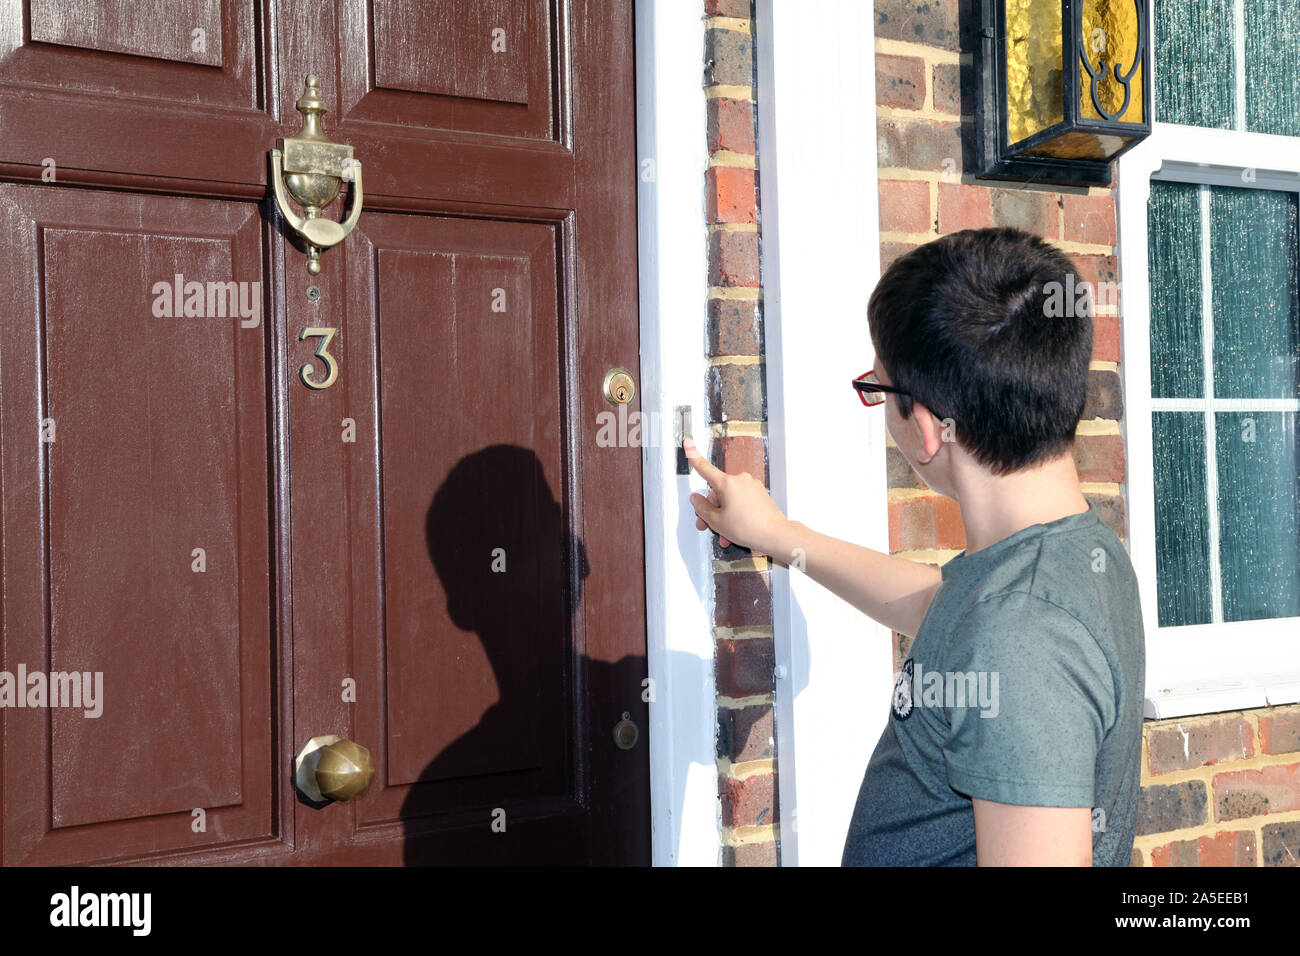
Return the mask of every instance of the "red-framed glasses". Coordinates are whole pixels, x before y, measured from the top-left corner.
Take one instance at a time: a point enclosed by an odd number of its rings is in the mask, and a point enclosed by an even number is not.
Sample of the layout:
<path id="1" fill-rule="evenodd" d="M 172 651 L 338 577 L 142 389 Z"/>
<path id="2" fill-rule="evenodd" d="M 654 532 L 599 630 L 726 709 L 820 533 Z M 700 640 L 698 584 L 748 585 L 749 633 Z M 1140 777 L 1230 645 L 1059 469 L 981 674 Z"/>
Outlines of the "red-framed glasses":
<path id="1" fill-rule="evenodd" d="M 873 369 L 855 378 L 852 383 L 864 406 L 876 406 L 885 402 L 885 393 L 893 393 L 903 395 L 911 395 L 908 392 L 880 383 L 874 371 Z"/>

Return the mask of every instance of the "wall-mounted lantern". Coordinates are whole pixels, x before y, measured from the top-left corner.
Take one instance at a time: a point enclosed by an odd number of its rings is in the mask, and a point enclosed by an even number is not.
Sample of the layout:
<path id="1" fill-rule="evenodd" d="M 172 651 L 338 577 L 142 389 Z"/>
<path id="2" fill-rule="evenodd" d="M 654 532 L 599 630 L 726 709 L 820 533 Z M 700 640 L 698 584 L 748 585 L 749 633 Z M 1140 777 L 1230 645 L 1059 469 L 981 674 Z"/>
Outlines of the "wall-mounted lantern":
<path id="1" fill-rule="evenodd" d="M 981 177 L 1060 184 L 1105 185 L 1111 181 L 1110 162 L 1151 133 L 1151 34 L 1146 0 L 981 0 L 976 66 L 981 87 L 977 103 L 977 134 Z"/>

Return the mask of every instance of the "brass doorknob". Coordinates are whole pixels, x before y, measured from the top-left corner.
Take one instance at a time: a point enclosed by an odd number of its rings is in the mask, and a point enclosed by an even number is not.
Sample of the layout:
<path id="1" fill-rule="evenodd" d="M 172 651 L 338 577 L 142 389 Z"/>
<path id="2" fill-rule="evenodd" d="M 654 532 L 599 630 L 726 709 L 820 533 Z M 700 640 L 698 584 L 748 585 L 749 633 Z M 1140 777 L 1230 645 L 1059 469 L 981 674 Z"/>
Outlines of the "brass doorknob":
<path id="1" fill-rule="evenodd" d="M 295 783 L 302 793 L 314 802 L 329 800 L 343 802 L 358 796 L 368 788 L 374 777 L 374 765 L 369 751 L 359 744 L 336 735 L 321 735 L 310 739 L 294 758 Z"/>

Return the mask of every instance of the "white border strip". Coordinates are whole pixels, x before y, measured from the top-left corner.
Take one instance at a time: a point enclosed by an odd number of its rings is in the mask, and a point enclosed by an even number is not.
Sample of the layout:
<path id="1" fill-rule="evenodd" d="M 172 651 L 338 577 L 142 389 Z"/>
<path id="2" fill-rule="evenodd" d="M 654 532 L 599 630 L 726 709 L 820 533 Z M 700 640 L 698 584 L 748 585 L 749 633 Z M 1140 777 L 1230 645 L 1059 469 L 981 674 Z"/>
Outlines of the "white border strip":
<path id="1" fill-rule="evenodd" d="M 1233 11 L 1234 23 L 1233 27 L 1235 99 L 1235 118 L 1236 130 L 1243 132 L 1246 128 L 1246 61 L 1245 57 L 1246 41 L 1245 37 L 1244 0 L 1234 0 L 1234 7 Z"/>
<path id="2" fill-rule="evenodd" d="M 888 553 L 888 507 L 883 413 L 860 405 L 849 383 L 874 362 L 865 309 L 879 272 L 873 9 L 857 0 L 756 0 L 760 171 L 771 484 L 775 499 L 790 516 L 819 531 Z M 782 865 L 839 865 L 850 819 L 867 762 L 885 725 L 892 682 L 891 632 L 799 573 L 776 567 L 772 574 L 777 667 L 776 716 Z"/>
<path id="3" fill-rule="evenodd" d="M 1214 397 L 1214 319 L 1211 236 L 1210 187 L 1203 184 L 1198 187 L 1199 202 L 1201 326 L 1204 393 L 1206 400 L 1203 429 L 1205 448 L 1208 569 L 1211 598 L 1211 624 L 1223 623 L 1219 522 L 1219 484 L 1218 480 L 1216 414 L 1212 404 Z"/>
<path id="4" fill-rule="evenodd" d="M 1211 410 L 1218 412 L 1287 412 L 1300 411 L 1300 399 L 1235 399 L 1217 397 L 1213 399 L 1198 398 L 1151 398 L 1151 408 L 1156 411 L 1173 411 L 1205 413 Z"/>
<path id="5" fill-rule="evenodd" d="M 687 477 L 677 476 L 673 426 L 673 406 L 691 404 L 696 442 L 705 448 L 706 364 L 700 337 L 706 321 L 707 271 L 704 182 L 707 160 L 705 97 L 700 83 L 704 36 L 697 8 L 673 0 L 635 0 L 638 167 L 638 234 L 642 413 L 660 417 L 642 431 L 658 442 L 642 449 L 644 504 L 648 673 L 656 692 L 650 707 L 652 855 L 654 865 L 719 865 L 721 851 L 715 745 L 716 716 L 711 608 L 712 573 L 709 536 L 695 530 Z"/>

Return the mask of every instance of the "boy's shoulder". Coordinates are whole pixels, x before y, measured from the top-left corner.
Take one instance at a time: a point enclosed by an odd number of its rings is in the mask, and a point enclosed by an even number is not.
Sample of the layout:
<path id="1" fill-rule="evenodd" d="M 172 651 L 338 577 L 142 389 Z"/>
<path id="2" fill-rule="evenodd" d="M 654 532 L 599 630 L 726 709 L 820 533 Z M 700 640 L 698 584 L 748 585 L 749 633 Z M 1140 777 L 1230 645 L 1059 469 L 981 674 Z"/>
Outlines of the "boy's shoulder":
<path id="1" fill-rule="evenodd" d="M 942 567 L 943 585 L 935 600 L 944 599 L 941 616 L 947 619 L 941 626 L 949 633 L 979 631 L 978 624 L 1004 619 L 1009 626 L 1018 619 L 1072 619 L 1100 645 L 1122 638 L 1122 632 L 1140 628 L 1136 577 L 1125 548 L 1090 503 L 1089 510 L 1045 523 L 1032 525 L 974 554 L 961 553 Z"/>

